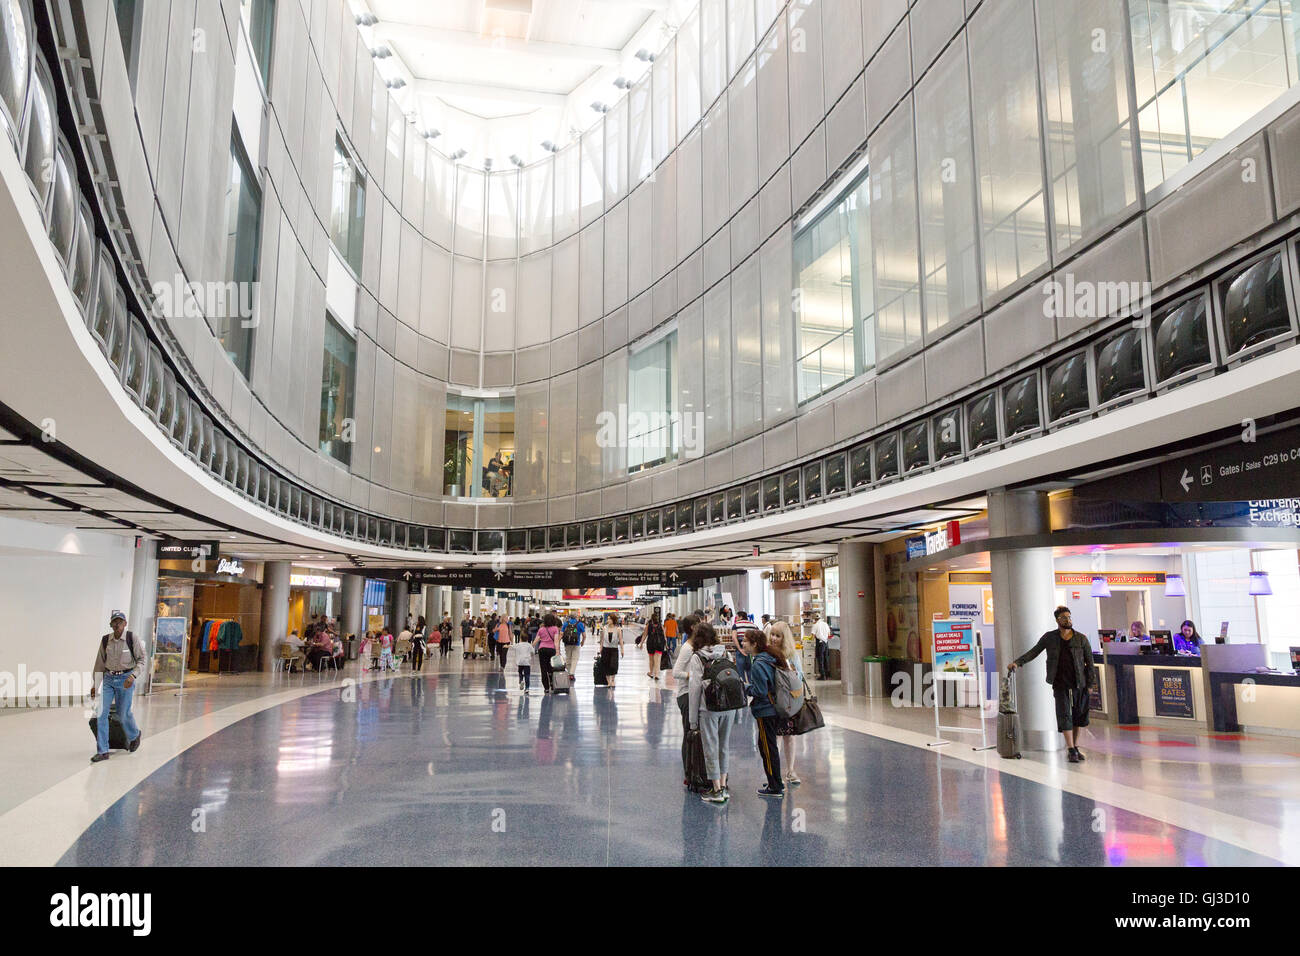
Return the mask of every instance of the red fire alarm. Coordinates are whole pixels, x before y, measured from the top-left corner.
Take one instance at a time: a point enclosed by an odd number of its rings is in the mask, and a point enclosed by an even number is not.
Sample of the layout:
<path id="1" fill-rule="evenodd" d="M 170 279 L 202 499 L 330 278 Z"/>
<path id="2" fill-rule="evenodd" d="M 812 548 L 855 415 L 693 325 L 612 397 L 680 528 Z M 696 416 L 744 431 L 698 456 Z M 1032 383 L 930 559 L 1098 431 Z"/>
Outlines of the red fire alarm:
<path id="1" fill-rule="evenodd" d="M 865 597 L 865 593 L 862 589 L 857 592 L 857 597 L 859 598 L 863 598 Z"/>

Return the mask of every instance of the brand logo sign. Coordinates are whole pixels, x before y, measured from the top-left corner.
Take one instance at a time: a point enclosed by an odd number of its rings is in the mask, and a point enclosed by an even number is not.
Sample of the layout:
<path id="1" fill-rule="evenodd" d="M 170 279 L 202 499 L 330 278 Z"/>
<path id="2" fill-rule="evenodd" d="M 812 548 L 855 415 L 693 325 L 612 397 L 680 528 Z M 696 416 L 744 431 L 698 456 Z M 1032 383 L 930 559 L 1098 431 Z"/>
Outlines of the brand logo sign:
<path id="1" fill-rule="evenodd" d="M 237 576 L 243 576 L 245 569 L 241 562 L 235 559 L 221 558 L 218 563 L 216 573 Z"/>
<path id="2" fill-rule="evenodd" d="M 151 893 L 81 893 L 78 886 L 73 885 L 68 893 L 56 893 L 51 898 L 50 925 L 54 927 L 76 928 L 81 927 L 129 927 L 136 937 L 148 936 L 151 931 Z"/>
<path id="3" fill-rule="evenodd" d="M 290 573 L 290 587 L 335 590 L 341 589 L 341 578 L 335 576 L 300 573 Z"/>

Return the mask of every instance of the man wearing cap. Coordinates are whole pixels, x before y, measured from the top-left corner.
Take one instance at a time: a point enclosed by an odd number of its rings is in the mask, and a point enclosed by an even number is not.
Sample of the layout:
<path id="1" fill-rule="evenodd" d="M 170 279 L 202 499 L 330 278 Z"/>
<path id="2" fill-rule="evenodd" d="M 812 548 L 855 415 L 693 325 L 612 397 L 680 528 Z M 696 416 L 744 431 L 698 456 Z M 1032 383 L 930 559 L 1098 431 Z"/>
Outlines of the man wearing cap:
<path id="1" fill-rule="evenodd" d="M 109 713 L 115 704 L 118 718 L 127 736 L 129 752 L 133 752 L 139 748 L 141 733 L 136 725 L 131 709 L 134 684 L 142 669 L 144 661 L 143 651 L 138 645 L 132 633 L 126 630 L 126 615 L 115 609 L 110 616 L 111 632 L 101 638 L 93 670 L 94 675 L 103 674 L 104 697 L 98 718 L 97 731 L 97 752 L 90 760 L 97 763 L 109 757 Z M 97 688 L 93 683 L 90 691 L 92 699 L 96 696 Z"/>

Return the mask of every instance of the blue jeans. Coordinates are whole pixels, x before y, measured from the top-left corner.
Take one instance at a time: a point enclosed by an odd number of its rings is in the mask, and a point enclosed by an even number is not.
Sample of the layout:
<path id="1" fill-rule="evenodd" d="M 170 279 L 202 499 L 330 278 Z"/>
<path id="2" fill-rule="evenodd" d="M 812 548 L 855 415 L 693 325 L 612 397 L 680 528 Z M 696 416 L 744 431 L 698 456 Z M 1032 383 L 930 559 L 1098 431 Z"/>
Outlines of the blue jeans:
<path id="1" fill-rule="evenodd" d="M 101 692 L 101 708 L 98 716 L 97 731 L 97 739 L 98 753 L 107 753 L 109 749 L 109 713 L 115 702 L 118 717 L 126 734 L 128 742 L 135 740 L 140 734 L 131 710 L 134 686 L 126 687 L 125 683 L 131 674 L 112 675 L 105 673 L 103 678 Z"/>
<path id="2" fill-rule="evenodd" d="M 750 679 L 751 663 L 751 659 L 745 653 L 737 652 L 736 657 L 737 670 L 743 682 L 748 685 Z"/>

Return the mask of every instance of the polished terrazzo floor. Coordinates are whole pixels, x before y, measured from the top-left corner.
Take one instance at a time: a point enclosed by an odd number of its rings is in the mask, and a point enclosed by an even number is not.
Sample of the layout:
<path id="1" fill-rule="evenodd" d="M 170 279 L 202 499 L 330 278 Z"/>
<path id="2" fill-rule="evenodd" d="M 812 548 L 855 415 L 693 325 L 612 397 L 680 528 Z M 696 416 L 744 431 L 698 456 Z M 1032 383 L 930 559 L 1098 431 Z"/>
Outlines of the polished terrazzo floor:
<path id="1" fill-rule="evenodd" d="M 353 684 L 300 682 L 297 695 L 215 729 L 151 771 L 73 838 L 59 863 L 78 865 L 648 864 L 795 865 L 885 864 L 1168 865 L 1275 865 L 1279 858 L 1221 840 L 1140 812 L 1051 784 L 1050 767 L 1033 780 L 1025 760 L 1003 770 L 951 748 L 936 751 L 848 728 L 851 717 L 801 739 L 797 768 L 805 783 L 778 801 L 754 793 L 763 780 L 748 718 L 731 748 L 733 800 L 724 808 L 708 806 L 680 787 L 680 720 L 671 690 L 650 686 L 636 652 L 624 662 L 622 683 L 613 692 L 591 687 L 588 649 L 573 697 L 558 696 L 524 695 L 485 663 L 434 664 L 434 670 Z M 140 754 L 108 761 L 117 769 Z"/>

